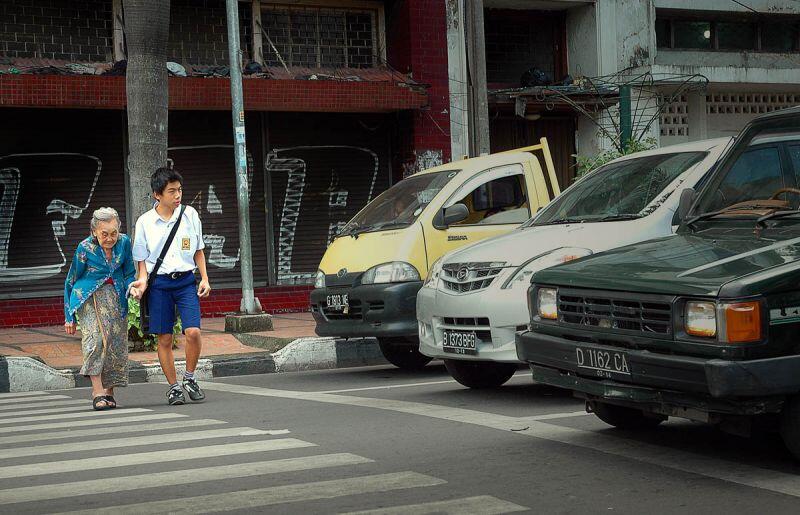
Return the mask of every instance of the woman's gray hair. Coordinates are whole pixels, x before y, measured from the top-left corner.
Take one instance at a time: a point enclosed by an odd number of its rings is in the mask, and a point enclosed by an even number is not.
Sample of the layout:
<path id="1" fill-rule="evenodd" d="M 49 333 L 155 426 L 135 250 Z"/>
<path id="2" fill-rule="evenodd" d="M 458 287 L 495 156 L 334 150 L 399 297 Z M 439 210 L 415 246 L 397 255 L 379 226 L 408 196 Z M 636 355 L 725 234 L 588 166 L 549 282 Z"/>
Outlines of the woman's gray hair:
<path id="1" fill-rule="evenodd" d="M 92 217 L 90 225 L 91 231 L 94 232 L 100 222 L 109 222 L 115 219 L 117 222 L 118 228 L 121 228 L 121 223 L 118 212 L 114 208 L 108 207 L 101 207 L 94 211 Z"/>

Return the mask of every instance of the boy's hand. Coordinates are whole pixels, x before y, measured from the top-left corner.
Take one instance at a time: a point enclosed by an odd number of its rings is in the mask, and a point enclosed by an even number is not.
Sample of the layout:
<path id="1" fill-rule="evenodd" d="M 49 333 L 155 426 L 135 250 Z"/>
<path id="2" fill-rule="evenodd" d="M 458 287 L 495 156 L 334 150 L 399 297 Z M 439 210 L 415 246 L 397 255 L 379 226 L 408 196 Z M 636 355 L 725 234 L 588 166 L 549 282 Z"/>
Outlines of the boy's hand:
<path id="1" fill-rule="evenodd" d="M 198 297 L 203 298 L 209 296 L 211 289 L 208 279 L 202 279 L 198 286 Z"/>
<path id="2" fill-rule="evenodd" d="M 131 293 L 135 288 L 138 292 L 141 297 L 147 288 L 147 280 L 145 277 L 131 283 Z"/>

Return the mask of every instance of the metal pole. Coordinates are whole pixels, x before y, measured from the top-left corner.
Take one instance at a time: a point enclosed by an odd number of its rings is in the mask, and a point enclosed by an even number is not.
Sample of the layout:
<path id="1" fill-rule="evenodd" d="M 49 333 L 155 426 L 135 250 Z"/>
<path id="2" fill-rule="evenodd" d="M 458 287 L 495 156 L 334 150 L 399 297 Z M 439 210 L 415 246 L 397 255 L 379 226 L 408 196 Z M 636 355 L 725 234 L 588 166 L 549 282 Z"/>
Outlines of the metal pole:
<path id="1" fill-rule="evenodd" d="M 254 291 L 249 215 L 249 198 L 247 174 L 247 162 L 241 68 L 238 5 L 238 0 L 226 0 L 229 58 L 231 99 L 232 103 L 232 119 L 234 143 L 237 191 L 240 252 L 240 261 L 242 284 L 242 298 L 239 310 L 250 315 L 260 311 L 256 306 Z"/>
<path id="2" fill-rule="evenodd" d="M 485 155 L 490 153 L 490 132 L 488 108 L 488 97 L 485 52 L 484 13 L 484 0 L 474 0 L 469 3 L 470 15 L 470 23 L 468 28 L 471 33 L 472 44 L 471 49 L 470 63 L 472 71 L 473 103 L 475 126 L 475 155 Z"/>
<path id="3" fill-rule="evenodd" d="M 631 99 L 631 88 L 628 84 L 620 87 L 619 91 L 620 97 L 619 101 L 620 105 L 620 127 L 621 137 L 620 146 L 622 151 L 625 152 L 630 143 L 632 138 Z"/>

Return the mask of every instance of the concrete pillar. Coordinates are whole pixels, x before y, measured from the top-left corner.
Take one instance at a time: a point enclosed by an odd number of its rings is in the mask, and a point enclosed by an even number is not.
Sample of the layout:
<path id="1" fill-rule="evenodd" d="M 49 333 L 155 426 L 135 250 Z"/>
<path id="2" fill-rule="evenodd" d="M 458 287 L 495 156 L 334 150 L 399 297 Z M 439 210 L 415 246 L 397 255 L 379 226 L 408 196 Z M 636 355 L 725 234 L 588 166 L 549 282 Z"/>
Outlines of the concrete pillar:
<path id="1" fill-rule="evenodd" d="M 688 135 L 689 141 L 696 141 L 708 138 L 708 121 L 706 103 L 706 96 L 705 92 L 691 92 L 687 94 L 687 115 Z"/>
<path id="2" fill-rule="evenodd" d="M 447 14 L 447 57 L 449 84 L 449 102 L 451 153 L 453 161 L 469 155 L 469 103 L 465 31 L 464 0 L 448 0 L 446 4 Z"/>

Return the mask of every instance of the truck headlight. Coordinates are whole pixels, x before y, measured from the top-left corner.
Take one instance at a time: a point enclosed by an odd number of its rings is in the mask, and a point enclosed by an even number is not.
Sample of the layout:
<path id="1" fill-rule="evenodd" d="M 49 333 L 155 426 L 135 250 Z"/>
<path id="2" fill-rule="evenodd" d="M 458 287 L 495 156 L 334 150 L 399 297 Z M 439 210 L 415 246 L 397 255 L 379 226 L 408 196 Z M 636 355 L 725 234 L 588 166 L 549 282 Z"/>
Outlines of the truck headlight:
<path id="1" fill-rule="evenodd" d="M 717 333 L 716 304 L 713 302 L 688 301 L 685 307 L 685 329 L 688 335 L 703 337 L 715 337 Z"/>
<path id="2" fill-rule="evenodd" d="M 685 328 L 688 335 L 712 338 L 716 337 L 720 343 L 743 343 L 761 340 L 761 304 L 757 301 L 715 303 L 706 301 L 688 301 L 685 308 Z"/>
<path id="3" fill-rule="evenodd" d="M 537 292 L 537 312 L 538 316 L 544 319 L 549 319 L 554 320 L 558 318 L 557 291 L 555 288 L 540 288 Z"/>
<path id="4" fill-rule="evenodd" d="M 439 277 L 441 273 L 442 269 L 442 258 L 437 259 L 431 267 L 427 276 L 423 284 L 423 287 L 427 287 L 435 289 L 438 287 Z"/>
<path id="5" fill-rule="evenodd" d="M 326 283 L 325 282 L 325 274 L 322 270 L 318 270 L 315 277 L 314 286 L 316 288 L 324 288 Z"/>
<path id="6" fill-rule="evenodd" d="M 534 256 L 516 269 L 509 279 L 502 285 L 502 289 L 512 288 L 516 285 L 521 284 L 529 284 L 532 276 L 534 272 L 583 257 L 590 255 L 593 253 L 590 249 L 570 247 L 563 247 Z"/>
<path id="7" fill-rule="evenodd" d="M 416 281 L 420 281 L 420 275 L 414 266 L 408 263 L 402 262 L 389 262 L 372 267 L 365 272 L 361 279 L 361 284 L 370 284 L 393 283 Z"/>

